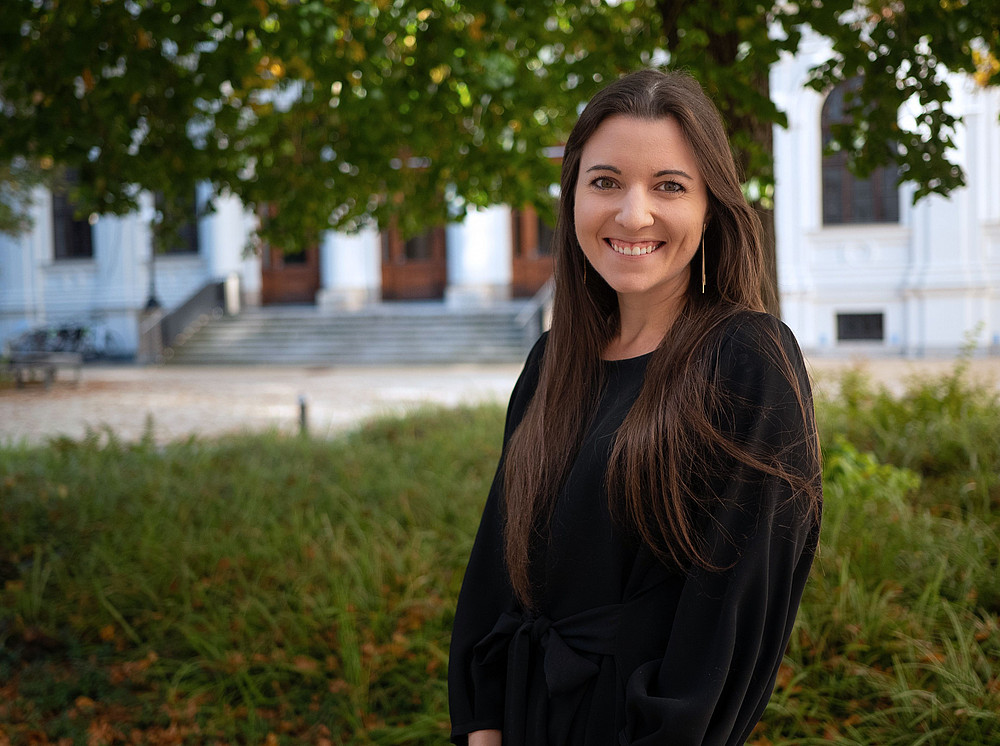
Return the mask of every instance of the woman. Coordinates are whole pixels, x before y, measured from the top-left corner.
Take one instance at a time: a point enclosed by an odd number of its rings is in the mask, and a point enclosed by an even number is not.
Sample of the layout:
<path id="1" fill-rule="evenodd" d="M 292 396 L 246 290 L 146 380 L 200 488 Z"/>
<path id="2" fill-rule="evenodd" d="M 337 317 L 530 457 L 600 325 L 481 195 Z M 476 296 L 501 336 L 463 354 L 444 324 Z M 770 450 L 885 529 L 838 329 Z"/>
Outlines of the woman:
<path id="1" fill-rule="evenodd" d="M 718 112 L 695 81 L 684 74 L 643 70 L 610 84 L 587 105 L 564 148 L 559 218 L 555 234 L 556 286 L 551 330 L 535 344 L 513 393 L 507 415 L 503 453 L 460 593 L 452 640 L 449 682 L 453 742 L 480 744 L 608 744 L 732 745 L 745 743 L 770 696 L 817 543 L 821 495 L 818 448 L 808 380 L 796 342 L 784 324 L 762 312 L 762 257 L 758 220 L 746 202 Z"/>

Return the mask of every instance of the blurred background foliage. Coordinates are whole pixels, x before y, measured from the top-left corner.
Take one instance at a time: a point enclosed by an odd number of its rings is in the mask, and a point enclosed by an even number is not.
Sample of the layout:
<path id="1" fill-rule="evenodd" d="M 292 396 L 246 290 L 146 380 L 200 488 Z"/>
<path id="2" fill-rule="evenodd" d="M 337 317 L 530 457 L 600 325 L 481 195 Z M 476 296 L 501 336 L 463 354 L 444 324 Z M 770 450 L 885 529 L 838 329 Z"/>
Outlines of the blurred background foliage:
<path id="1" fill-rule="evenodd" d="M 271 216 L 261 224 L 262 237 L 273 245 L 300 250 L 328 228 L 351 230 L 369 222 L 396 226 L 406 235 L 461 216 L 473 206 L 533 204 L 551 217 L 551 185 L 559 179 L 551 148 L 561 145 L 582 104 L 604 83 L 639 66 L 667 64 L 688 69 L 706 86 L 729 122 L 735 150 L 747 174 L 748 192 L 764 208 L 771 207 L 771 125 L 785 120 L 769 97 L 768 72 L 780 55 L 798 50 L 804 23 L 832 40 L 834 55 L 815 69 L 811 84 L 821 91 L 844 79 L 863 76 L 857 98 L 847 103 L 855 123 L 835 133 L 835 146 L 848 151 L 859 173 L 895 159 L 922 194 L 946 193 L 964 181 L 947 151 L 955 122 L 945 109 L 944 69 L 974 73 L 982 86 L 1000 83 L 1000 7 L 994 3 L 932 0 L 831 0 L 821 3 L 748 3 L 741 0 L 535 0 L 526 3 L 485 0 L 5 0 L 0 9 L 0 163 L 14 163 L 18 183 L 29 186 L 59 164 L 80 176 L 72 194 L 83 214 L 131 212 L 142 189 L 163 195 L 158 221 L 168 223 L 187 212 L 196 183 L 209 183 L 214 194 L 235 194 L 249 207 Z M 893 112 L 915 96 L 921 110 L 910 131 L 901 131 Z M 7 211 L 0 230 L 23 228 L 23 219 Z"/>

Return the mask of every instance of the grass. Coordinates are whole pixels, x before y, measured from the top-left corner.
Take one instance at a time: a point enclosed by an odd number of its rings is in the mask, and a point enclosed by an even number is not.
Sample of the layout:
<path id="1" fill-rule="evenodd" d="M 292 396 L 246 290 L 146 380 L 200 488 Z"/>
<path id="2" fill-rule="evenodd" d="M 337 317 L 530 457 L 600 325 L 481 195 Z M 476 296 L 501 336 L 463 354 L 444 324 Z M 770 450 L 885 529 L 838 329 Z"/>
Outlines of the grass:
<path id="1" fill-rule="evenodd" d="M 334 442 L 268 434 L 156 445 L 151 436 L 129 444 L 102 430 L 82 439 L 0 449 L 0 743 L 188 743 L 437 744 L 447 738 L 446 663 L 454 601 L 499 447 L 504 412 L 488 407 L 425 411 L 403 418 L 378 420 Z M 826 502 L 821 548 L 772 701 L 750 743 L 760 746 L 783 744 L 991 744 L 1000 730 L 1000 407 L 994 391 L 968 383 L 961 365 L 948 377 L 915 381 L 904 396 L 892 396 L 854 373 L 818 409 L 824 443 Z"/>
<path id="2" fill-rule="evenodd" d="M 44 447 L 0 450 L 0 579 L 0 725 L 17 739 L 77 737 L 95 726 L 110 728 L 108 741 L 154 741 L 176 732 L 191 742 L 235 742 L 438 743 L 447 721 L 445 672 L 452 610 L 482 499 L 489 487 L 503 413 L 495 407 L 428 412 L 403 420 L 380 420 L 335 443 L 271 435 L 176 443 L 160 449 L 149 439 L 131 445 L 107 432 L 92 434 L 81 442 L 59 439 Z"/>

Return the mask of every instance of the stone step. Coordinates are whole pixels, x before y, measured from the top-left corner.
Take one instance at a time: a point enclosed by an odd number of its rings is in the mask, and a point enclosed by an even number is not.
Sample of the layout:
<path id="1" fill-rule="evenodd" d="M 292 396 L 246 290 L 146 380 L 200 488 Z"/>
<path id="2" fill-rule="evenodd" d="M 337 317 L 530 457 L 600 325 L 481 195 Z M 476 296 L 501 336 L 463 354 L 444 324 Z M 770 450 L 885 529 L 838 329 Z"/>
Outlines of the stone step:
<path id="1" fill-rule="evenodd" d="M 378 306 L 355 313 L 332 313 L 310 308 L 251 309 L 238 316 L 211 320 L 181 344 L 166 353 L 168 361 L 177 364 L 207 364 L 371 365 L 472 363 L 514 363 L 522 361 L 537 334 L 525 327 L 525 303 L 511 302 L 485 308 L 452 309 L 440 304 L 415 304 L 411 306 Z"/>

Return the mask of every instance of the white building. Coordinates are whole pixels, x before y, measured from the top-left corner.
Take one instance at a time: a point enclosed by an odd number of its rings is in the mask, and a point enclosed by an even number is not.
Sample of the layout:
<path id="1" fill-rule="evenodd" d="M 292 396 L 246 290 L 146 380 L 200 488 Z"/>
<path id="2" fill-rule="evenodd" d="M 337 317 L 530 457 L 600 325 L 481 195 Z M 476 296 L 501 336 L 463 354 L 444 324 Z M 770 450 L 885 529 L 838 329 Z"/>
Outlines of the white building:
<path id="1" fill-rule="evenodd" d="M 249 295 L 259 293 L 260 277 L 259 260 L 243 256 L 250 222 L 236 199 L 219 199 L 217 212 L 186 229 L 181 244 L 153 257 L 149 219 L 154 208 L 151 199 L 145 199 L 142 210 L 134 215 L 76 220 L 65 197 L 41 189 L 31 210 L 34 226 L 32 231 L 15 237 L 0 233 L 0 348 L 26 330 L 45 326 L 78 325 L 94 328 L 115 342 L 115 352 L 132 356 L 138 348 L 140 320 L 152 296 L 165 310 L 175 308 L 212 280 L 223 280 L 234 273 L 240 276 Z"/>
<path id="2" fill-rule="evenodd" d="M 796 57 L 783 59 L 771 72 L 771 98 L 788 114 L 789 129 L 775 129 L 776 210 L 775 215 L 783 319 L 794 329 L 803 347 L 816 353 L 871 352 L 900 353 L 910 356 L 954 352 L 970 340 L 980 349 L 1000 353 L 1000 90 L 983 90 L 967 77 L 951 77 L 953 112 L 963 117 L 952 156 L 966 173 L 967 186 L 945 199 L 933 195 L 912 206 L 913 184 L 903 184 L 897 191 L 891 174 L 861 182 L 848 175 L 840 159 L 822 156 L 824 123 L 837 118 L 837 91 L 825 96 L 803 87 L 810 67 L 827 59 L 827 46 L 815 36 Z"/>
<path id="3" fill-rule="evenodd" d="M 823 96 L 803 86 L 809 67 L 825 58 L 826 48 L 817 40 L 795 57 L 786 58 L 772 70 L 771 94 L 790 119 L 788 130 L 775 129 L 777 246 L 783 314 L 807 352 L 836 354 L 855 353 L 918 355 L 956 352 L 970 337 L 984 350 L 1000 350 L 1000 90 L 984 91 L 965 78 L 953 79 L 954 111 L 964 117 L 954 156 L 965 171 L 969 185 L 946 199 L 931 196 L 912 207 L 910 184 L 897 189 L 890 177 L 855 181 L 836 159 L 822 157 L 823 126 L 837 115 L 837 94 Z M 273 251 L 251 257 L 244 252 L 252 219 L 234 199 L 220 199 L 216 213 L 200 219 L 183 244 L 153 258 L 147 220 L 153 208 L 151 200 L 140 215 L 73 222 L 63 199 L 45 193 L 34 208 L 35 229 L 17 239 L 0 233 L 0 345 L 33 326 L 83 322 L 110 329 L 128 352 L 137 349 L 141 321 L 151 290 L 169 312 L 207 284 L 238 275 L 245 304 L 313 303 L 320 309 L 357 309 L 371 304 L 423 298 L 457 307 L 482 305 L 514 296 L 531 295 L 550 274 L 546 229 L 532 213 L 515 212 L 503 206 L 471 213 L 465 221 L 405 242 L 392 233 L 327 234 L 321 245 L 296 257 Z"/>

